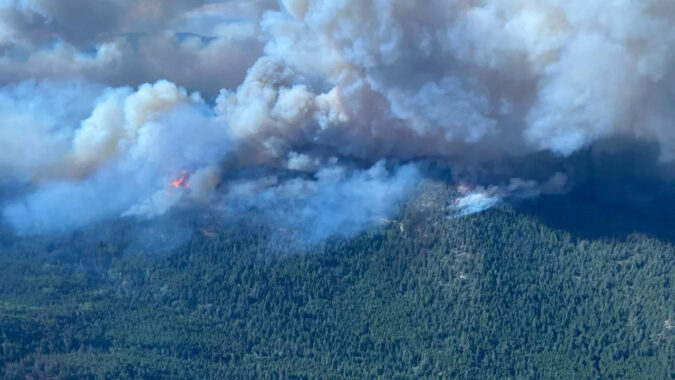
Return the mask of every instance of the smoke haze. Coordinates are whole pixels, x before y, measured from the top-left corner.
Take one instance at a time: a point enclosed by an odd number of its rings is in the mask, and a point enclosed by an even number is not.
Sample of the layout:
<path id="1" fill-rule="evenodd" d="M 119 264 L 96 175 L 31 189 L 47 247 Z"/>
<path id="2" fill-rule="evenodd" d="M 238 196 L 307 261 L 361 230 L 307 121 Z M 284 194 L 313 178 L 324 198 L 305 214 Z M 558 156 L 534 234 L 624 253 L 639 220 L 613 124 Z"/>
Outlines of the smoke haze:
<path id="1" fill-rule="evenodd" d="M 446 179 L 459 187 L 455 216 L 479 212 L 505 200 L 565 192 L 588 183 L 588 179 L 650 177 L 662 188 L 670 187 L 675 156 L 675 112 L 670 104 L 675 94 L 675 4 L 659 1 L 543 1 L 513 0 L 489 3 L 463 0 L 376 0 L 303 0 L 161 1 L 0 0 L 0 172 L 3 178 L 3 217 L 20 233 L 64 232 L 107 219 L 120 217 L 157 218 L 175 208 L 205 207 L 235 221 L 253 212 L 312 241 L 351 235 L 391 217 L 431 173 L 427 160 L 439 160 L 453 173 Z M 610 170 L 598 151 L 621 157 L 639 148 L 640 166 L 602 177 Z"/>

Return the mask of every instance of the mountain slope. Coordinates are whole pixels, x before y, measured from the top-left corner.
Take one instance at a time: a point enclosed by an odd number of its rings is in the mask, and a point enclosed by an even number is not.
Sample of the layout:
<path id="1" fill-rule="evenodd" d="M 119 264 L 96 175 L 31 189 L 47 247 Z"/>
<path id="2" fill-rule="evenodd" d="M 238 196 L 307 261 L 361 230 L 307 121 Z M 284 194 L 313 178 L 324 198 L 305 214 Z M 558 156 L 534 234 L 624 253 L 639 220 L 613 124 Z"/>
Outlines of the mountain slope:
<path id="1" fill-rule="evenodd" d="M 675 301 L 672 288 L 675 278 L 675 249 L 667 239 L 628 231 L 590 236 L 550 223 L 560 208 L 505 207 L 458 219 L 448 219 L 440 202 L 433 201 L 414 205 L 381 229 L 346 240 L 334 240 L 305 251 L 283 254 L 285 247 L 274 244 L 265 230 L 221 228 L 200 234 L 164 257 L 128 253 L 122 234 L 105 242 L 85 235 L 56 243 L 29 239 L 8 241 L 0 264 L 0 368 L 9 379 L 28 376 L 129 378 L 144 377 L 316 378 L 413 377 L 476 378 L 665 378 L 675 378 Z M 618 223 L 624 216 L 607 211 L 607 219 Z"/>

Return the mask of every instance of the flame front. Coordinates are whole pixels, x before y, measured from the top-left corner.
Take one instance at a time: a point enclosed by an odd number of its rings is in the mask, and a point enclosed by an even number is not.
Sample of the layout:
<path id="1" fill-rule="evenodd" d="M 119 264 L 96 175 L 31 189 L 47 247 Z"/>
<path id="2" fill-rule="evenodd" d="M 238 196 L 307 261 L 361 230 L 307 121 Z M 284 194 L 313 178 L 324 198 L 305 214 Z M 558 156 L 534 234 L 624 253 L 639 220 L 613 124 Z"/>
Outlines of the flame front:
<path id="1" fill-rule="evenodd" d="M 169 183 L 169 186 L 176 188 L 184 187 L 188 188 L 190 187 L 189 178 L 188 174 L 186 170 L 182 170 L 180 176 L 175 180 Z"/>

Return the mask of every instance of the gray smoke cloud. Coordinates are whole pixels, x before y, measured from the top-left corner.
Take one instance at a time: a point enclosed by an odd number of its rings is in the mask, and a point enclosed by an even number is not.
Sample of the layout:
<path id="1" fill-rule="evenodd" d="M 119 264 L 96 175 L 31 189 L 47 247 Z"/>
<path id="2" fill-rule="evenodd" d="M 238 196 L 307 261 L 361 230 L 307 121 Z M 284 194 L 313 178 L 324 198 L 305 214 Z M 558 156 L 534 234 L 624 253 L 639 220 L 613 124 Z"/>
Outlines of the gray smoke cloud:
<path id="1" fill-rule="evenodd" d="M 336 234 L 350 235 L 390 217 L 426 174 L 421 161 L 431 158 L 450 163 L 456 183 L 469 182 L 469 190 L 457 198 L 458 215 L 481 211 L 504 200 L 567 191 L 577 182 L 576 169 L 560 171 L 568 159 L 593 146 L 648 144 L 657 154 L 652 166 L 670 167 L 675 155 L 674 112 L 669 104 L 675 90 L 675 6 L 659 1 L 542 1 L 514 0 L 495 2 L 432 0 L 422 4 L 412 0 L 333 0 L 128 2 L 120 0 L 99 2 L 25 0 L 0 3 L 0 83 L 8 83 L 0 89 L 0 169 L 3 175 L 24 186 L 25 192 L 5 201 L 3 216 L 21 232 L 68 230 L 116 216 L 157 217 L 172 209 L 200 205 L 238 216 L 253 212 L 317 241 Z M 528 163 L 538 172 L 530 178 L 503 162 Z M 487 171 L 495 184 L 473 182 L 472 172 Z"/>
<path id="2" fill-rule="evenodd" d="M 275 0 L 239 0 L 215 2 L 200 0 L 163 1 L 159 0 L 130 1 L 124 0 L 105 0 L 94 2 L 83 0 L 52 1 L 48 0 L 7 0 L 0 3 L 0 83 L 15 83 L 26 79 L 83 77 L 90 81 L 116 86 L 135 85 L 167 79 L 212 97 L 223 87 L 233 87 L 239 84 L 245 75 L 247 69 L 262 53 L 263 44 L 259 39 L 259 20 L 264 11 L 276 6 Z"/>

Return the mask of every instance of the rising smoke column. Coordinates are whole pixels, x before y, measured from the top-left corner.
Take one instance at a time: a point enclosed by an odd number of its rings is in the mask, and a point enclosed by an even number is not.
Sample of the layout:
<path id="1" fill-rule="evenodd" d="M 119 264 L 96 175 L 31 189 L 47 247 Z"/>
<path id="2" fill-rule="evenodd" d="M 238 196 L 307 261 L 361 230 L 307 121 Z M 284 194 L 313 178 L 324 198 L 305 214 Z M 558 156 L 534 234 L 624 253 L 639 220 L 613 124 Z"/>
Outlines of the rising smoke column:
<path id="1" fill-rule="evenodd" d="M 644 142 L 655 144 L 662 165 L 668 165 L 675 154 L 672 108 L 675 6 L 659 1 L 538 1 L 514 0 L 497 2 L 385 0 L 370 2 L 355 0 L 282 0 L 278 9 L 268 1 L 237 1 L 222 3 L 183 1 L 170 6 L 162 2 L 150 2 L 147 9 L 127 2 L 112 2 L 117 15 L 113 24 L 93 24 L 100 9 L 87 8 L 83 20 L 70 20 L 44 1 L 10 2 L 0 7 L 0 42 L 8 64 L 0 72 L 5 81 L 64 76 L 44 72 L 43 68 L 56 63 L 68 73 L 86 78 L 23 82 L 0 89 L 0 105 L 9 110 L 0 120 L 5 155 L 0 157 L 0 170 L 26 189 L 26 194 L 6 201 L 3 214 L 16 228 L 25 232 L 68 230 L 109 217 L 128 216 L 155 217 L 184 204 L 210 205 L 230 214 L 242 214 L 257 206 L 271 221 L 285 221 L 298 229 L 314 225 L 307 233 L 319 240 L 343 230 L 352 234 L 393 214 L 424 174 L 415 162 L 431 156 L 465 168 L 476 163 L 497 162 L 546 153 L 561 159 L 603 141 Z M 479 210 L 505 198 L 559 191 L 568 186 L 566 175 L 542 162 L 538 182 L 516 177 L 487 188 L 490 195 L 465 198 L 460 203 L 481 198 Z M 56 112 L 31 105 L 42 98 L 71 100 Z M 152 84 L 104 87 L 96 82 L 137 84 L 137 67 Z M 157 21 L 141 27 L 134 15 L 137 10 L 158 16 Z M 170 187 L 184 170 L 190 173 L 190 187 Z M 115 61 L 115 79 L 96 71 Z M 172 62 L 169 52 L 178 44 L 183 57 Z M 85 42 L 73 30 L 83 31 L 98 27 Z M 25 148 L 32 143 L 48 155 L 38 155 Z M 143 29 L 140 40 L 129 37 L 137 29 Z M 31 30 L 37 20 L 53 20 Z M 182 82 L 157 81 L 158 75 Z M 58 40 L 57 45 L 43 45 L 50 38 Z M 166 62 L 161 69 L 148 62 Z M 150 43 L 158 38 L 172 43 Z M 215 97 L 214 85 L 222 88 Z"/>

